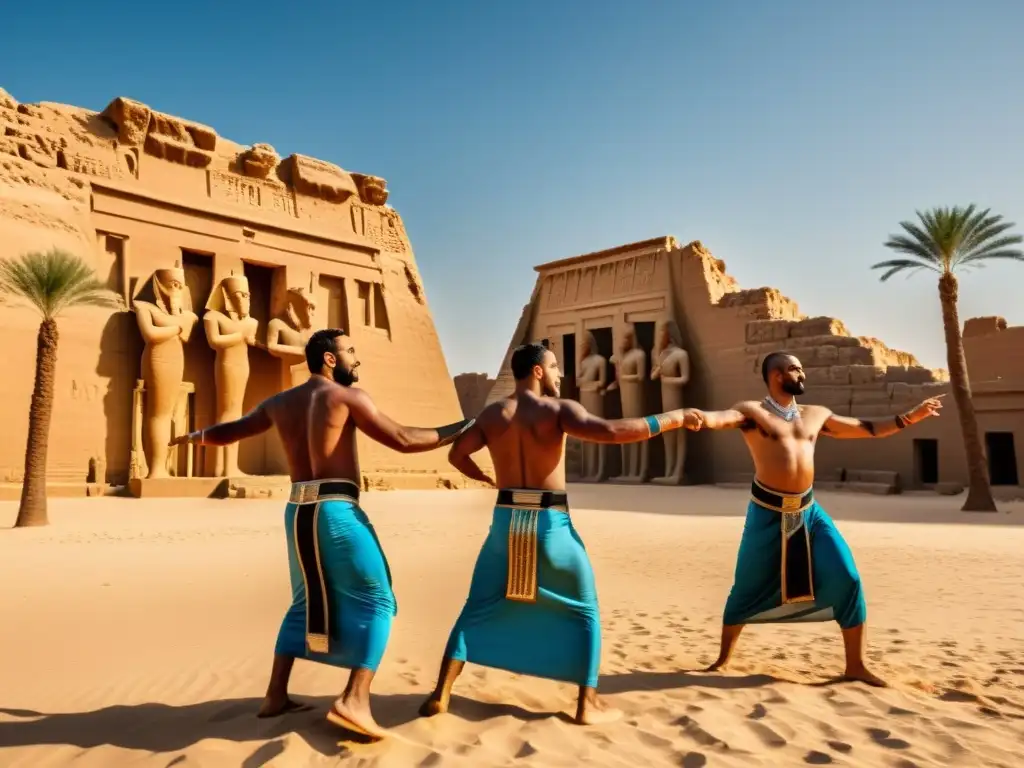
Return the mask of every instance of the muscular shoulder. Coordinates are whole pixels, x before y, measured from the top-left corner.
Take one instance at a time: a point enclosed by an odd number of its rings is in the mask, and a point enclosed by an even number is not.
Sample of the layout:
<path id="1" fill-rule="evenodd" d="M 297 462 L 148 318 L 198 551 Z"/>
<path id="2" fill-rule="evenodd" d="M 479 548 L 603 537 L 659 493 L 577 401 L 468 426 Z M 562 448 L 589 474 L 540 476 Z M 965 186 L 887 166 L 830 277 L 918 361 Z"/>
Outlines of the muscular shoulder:
<path id="1" fill-rule="evenodd" d="M 817 418 L 826 419 L 832 416 L 832 412 L 828 407 L 817 405 L 805 405 L 801 404 L 799 408 L 801 415 L 806 419 L 813 417 Z"/>

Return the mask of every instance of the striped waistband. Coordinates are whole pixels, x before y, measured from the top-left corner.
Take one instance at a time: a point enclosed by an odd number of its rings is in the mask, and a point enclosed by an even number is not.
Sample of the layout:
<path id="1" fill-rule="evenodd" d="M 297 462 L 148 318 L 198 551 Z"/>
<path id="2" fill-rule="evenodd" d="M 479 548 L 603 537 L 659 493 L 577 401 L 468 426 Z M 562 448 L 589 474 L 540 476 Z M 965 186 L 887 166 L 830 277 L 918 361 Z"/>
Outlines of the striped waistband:
<path id="1" fill-rule="evenodd" d="M 568 497 L 565 491 L 519 489 L 501 489 L 498 493 L 496 505 L 501 506 L 514 507 L 530 509 L 545 509 L 553 507 L 568 507 Z"/>
<path id="2" fill-rule="evenodd" d="M 751 487 L 751 499 L 759 505 L 768 509 L 782 513 L 795 514 L 804 511 L 814 503 L 813 487 L 800 494 L 790 494 L 778 492 L 763 485 L 754 478 Z"/>
<path id="3" fill-rule="evenodd" d="M 345 499 L 358 503 L 360 492 L 360 487 L 358 483 L 352 480 L 331 478 L 312 481 L 292 483 L 289 498 L 290 503 L 303 504 L 332 499 Z"/>

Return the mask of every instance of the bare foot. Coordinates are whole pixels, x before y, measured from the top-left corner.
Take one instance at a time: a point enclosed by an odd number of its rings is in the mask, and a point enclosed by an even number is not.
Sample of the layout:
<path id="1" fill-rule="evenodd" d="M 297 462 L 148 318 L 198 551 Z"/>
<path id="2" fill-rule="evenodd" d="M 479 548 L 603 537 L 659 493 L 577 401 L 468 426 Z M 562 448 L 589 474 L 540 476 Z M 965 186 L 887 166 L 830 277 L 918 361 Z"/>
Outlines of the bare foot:
<path id="1" fill-rule="evenodd" d="M 596 725 L 608 723 L 615 721 L 622 717 L 622 711 L 609 706 L 600 698 L 594 697 L 578 707 L 577 714 L 575 719 L 578 725 Z"/>
<path id="2" fill-rule="evenodd" d="M 855 681 L 862 682 L 874 687 L 885 688 L 889 687 L 889 684 L 862 665 L 862 666 L 847 669 L 843 674 L 842 679 L 848 681 Z"/>
<path id="3" fill-rule="evenodd" d="M 420 717 L 430 717 L 448 712 L 448 702 L 446 698 L 433 692 L 424 702 L 418 710 Z"/>
<path id="4" fill-rule="evenodd" d="M 702 671 L 707 672 L 713 672 L 723 670 L 727 667 L 728 659 L 723 660 L 719 659 L 709 666 Z"/>
<path id="5" fill-rule="evenodd" d="M 281 700 L 274 699 L 267 697 L 263 701 L 257 714 L 257 718 L 269 718 L 291 713 L 303 712 L 312 710 L 312 706 L 296 702 L 288 697 Z"/>
<path id="6" fill-rule="evenodd" d="M 357 705 L 338 699 L 333 704 L 327 715 L 328 721 L 337 726 L 355 733 L 375 739 L 383 739 L 388 735 L 388 731 L 377 724 L 370 711 L 368 703 Z"/>

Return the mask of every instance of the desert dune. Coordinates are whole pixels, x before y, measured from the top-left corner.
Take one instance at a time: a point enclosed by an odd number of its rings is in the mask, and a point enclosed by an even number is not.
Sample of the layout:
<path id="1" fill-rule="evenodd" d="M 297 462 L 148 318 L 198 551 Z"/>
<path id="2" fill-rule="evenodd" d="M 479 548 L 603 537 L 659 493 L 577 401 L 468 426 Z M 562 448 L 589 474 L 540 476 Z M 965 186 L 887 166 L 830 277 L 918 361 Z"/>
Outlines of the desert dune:
<path id="1" fill-rule="evenodd" d="M 566 720 L 575 700 L 573 687 L 469 665 L 456 686 L 451 713 L 427 720 L 415 711 L 432 686 L 449 629 L 464 600 L 476 554 L 489 526 L 492 492 L 367 492 L 363 505 L 374 521 L 391 564 L 399 606 L 390 644 L 374 686 L 375 715 L 395 736 L 382 744 L 362 744 L 325 722 L 324 712 L 348 673 L 300 661 L 292 681 L 294 698 L 316 705 L 314 711 L 263 721 L 254 717 L 266 684 L 277 628 L 289 600 L 281 501 L 54 499 L 48 528 L 0 531 L 0 764 L 8 768 L 158 766 L 425 766 L 794 766 L 1020 766 L 1024 752 L 1024 502 L 1003 503 L 999 514 L 961 514 L 960 499 L 923 495 L 880 497 L 824 491 L 820 496 L 852 547 L 868 593 L 870 658 L 894 687 L 883 690 L 829 680 L 843 669 L 841 640 L 836 624 L 750 627 L 728 673 L 701 673 L 715 656 L 722 608 L 730 585 L 747 496 L 743 491 L 709 487 L 645 488 L 570 486 L 574 521 L 590 552 L 597 576 L 604 633 L 601 690 L 626 716 L 611 725 L 583 729 Z M 14 523 L 16 504 L 1 504 L 0 527 Z"/>

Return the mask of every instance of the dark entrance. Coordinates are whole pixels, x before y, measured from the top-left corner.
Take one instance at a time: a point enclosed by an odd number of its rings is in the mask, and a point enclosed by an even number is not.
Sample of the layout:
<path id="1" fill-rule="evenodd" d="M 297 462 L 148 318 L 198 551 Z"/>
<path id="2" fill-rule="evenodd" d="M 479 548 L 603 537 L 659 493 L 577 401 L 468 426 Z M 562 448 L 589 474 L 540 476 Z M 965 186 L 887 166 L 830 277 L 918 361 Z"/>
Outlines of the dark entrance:
<path id="1" fill-rule="evenodd" d="M 914 439 L 913 443 L 914 455 L 914 472 L 916 485 L 931 485 L 937 483 L 939 475 L 938 466 L 938 441 L 934 439 Z"/>
<path id="2" fill-rule="evenodd" d="M 986 432 L 985 437 L 990 481 L 991 485 L 1014 486 L 1019 485 L 1017 462 L 1015 451 L 1014 436 L 1012 432 Z"/>
<path id="3" fill-rule="evenodd" d="M 561 397 L 578 401 L 579 392 L 576 383 L 576 346 L 574 333 L 562 335 L 562 350 L 563 354 L 562 369 Z"/>

